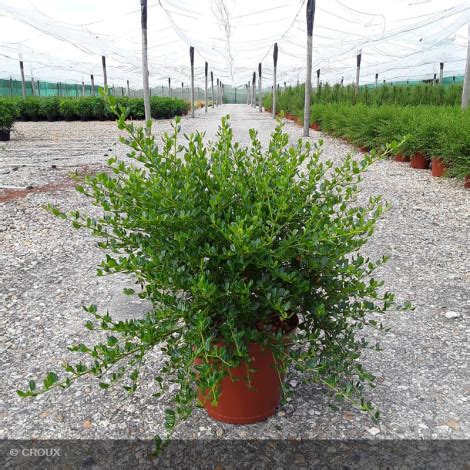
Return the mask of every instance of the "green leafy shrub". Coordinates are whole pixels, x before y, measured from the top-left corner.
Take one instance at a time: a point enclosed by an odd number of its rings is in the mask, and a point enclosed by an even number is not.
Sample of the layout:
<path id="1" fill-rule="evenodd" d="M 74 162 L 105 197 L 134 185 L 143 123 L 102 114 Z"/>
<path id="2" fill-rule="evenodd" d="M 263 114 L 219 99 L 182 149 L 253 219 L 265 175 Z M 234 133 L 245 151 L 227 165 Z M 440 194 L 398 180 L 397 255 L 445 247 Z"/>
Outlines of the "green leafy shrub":
<path id="1" fill-rule="evenodd" d="M 102 98 L 98 97 L 29 97 L 25 98 L 3 98 L 2 102 L 12 103 L 17 107 L 19 120 L 89 120 L 111 120 L 115 119 L 114 113 L 110 112 Z M 181 99 L 173 98 L 151 97 L 151 114 L 154 119 L 163 119 L 185 114 L 189 108 L 189 103 Z M 115 101 L 129 110 L 129 118 L 137 120 L 144 119 L 144 108 L 143 99 L 136 98 L 118 97 Z"/>
<path id="2" fill-rule="evenodd" d="M 79 99 L 69 98 L 62 98 L 59 104 L 59 108 L 61 117 L 66 120 L 75 120 L 80 119 L 79 108 Z"/>
<path id="3" fill-rule="evenodd" d="M 0 131 L 9 131 L 13 126 L 14 121 L 16 120 L 19 114 L 18 108 L 14 102 L 8 99 L 0 99 Z"/>
<path id="4" fill-rule="evenodd" d="M 245 147 L 234 141 L 228 117 L 223 118 L 215 142 L 205 144 L 202 133 L 191 134 L 186 145 L 178 144 L 180 125 L 177 117 L 172 134 L 165 135 L 162 147 L 142 129 L 126 122 L 122 113 L 117 124 L 129 134 L 120 140 L 129 146 L 128 161 L 109 158 L 109 171 L 90 176 L 77 189 L 103 212 L 99 217 L 73 211 L 67 215 L 51 205 L 50 212 L 95 235 L 106 254 L 98 269 L 98 276 L 120 272 L 132 275 L 125 293 L 149 299 L 154 306 L 145 318 L 115 322 L 109 313 L 99 313 L 94 305 L 85 309 L 91 316 L 85 327 L 106 332 L 107 340 L 89 346 L 81 344 L 70 347 L 89 360 L 64 364 L 65 376 L 50 371 L 41 387 L 31 380 L 28 391 L 19 391 L 20 396 L 33 396 L 56 387 L 68 388 L 76 379 L 89 374 L 99 377 L 102 389 L 121 379 L 126 389 L 133 393 L 139 384 L 139 371 L 146 354 L 160 345 L 165 361 L 155 377 L 156 397 L 173 381 L 180 386 L 173 397 L 175 408 L 166 412 L 166 425 L 169 432 L 179 420 L 188 417 L 197 401 L 197 389 L 210 389 L 217 402 L 221 380 L 228 375 L 230 368 L 249 361 L 248 344 L 255 341 L 273 350 L 281 374 L 290 365 L 303 372 L 305 380 L 323 384 L 339 399 L 348 399 L 377 419 L 378 413 L 364 395 L 376 378 L 359 363 L 362 350 L 379 347 L 362 339 L 363 328 L 384 329 L 378 317 L 394 306 L 394 295 L 381 289 L 384 284 L 371 276 L 387 259 L 371 260 L 359 254 L 385 208 L 380 196 L 372 197 L 362 206 L 356 203 L 363 172 L 380 157 L 372 153 L 357 161 L 349 154 L 339 166 L 320 160 L 321 146 L 300 140 L 292 147 L 279 122 L 265 151 L 255 130 L 250 130 L 251 145 Z M 274 327 L 297 316 L 301 322 L 289 350 L 276 346 L 283 333 Z M 115 113 L 118 100 L 108 97 Z M 202 364 L 195 365 L 195 358 L 202 358 Z"/>
<path id="5" fill-rule="evenodd" d="M 59 109 L 60 101 L 59 97 L 46 97 L 39 100 L 40 107 L 40 111 L 39 116 L 40 120 L 45 120 L 52 121 L 60 119 L 60 107 Z"/>
<path id="6" fill-rule="evenodd" d="M 406 107 L 389 105 L 385 106 L 374 106 L 339 104 L 324 105 L 318 104 L 311 107 L 312 118 L 319 122 L 322 130 L 331 134 L 347 138 L 356 144 L 378 149 L 393 141 L 401 141 L 405 136 L 406 139 L 398 151 L 410 157 L 418 152 L 424 153 L 429 157 L 438 156 L 444 159 L 448 168 L 447 175 L 451 176 L 464 177 L 470 173 L 470 110 L 464 110 L 454 107 L 411 106 Z"/>

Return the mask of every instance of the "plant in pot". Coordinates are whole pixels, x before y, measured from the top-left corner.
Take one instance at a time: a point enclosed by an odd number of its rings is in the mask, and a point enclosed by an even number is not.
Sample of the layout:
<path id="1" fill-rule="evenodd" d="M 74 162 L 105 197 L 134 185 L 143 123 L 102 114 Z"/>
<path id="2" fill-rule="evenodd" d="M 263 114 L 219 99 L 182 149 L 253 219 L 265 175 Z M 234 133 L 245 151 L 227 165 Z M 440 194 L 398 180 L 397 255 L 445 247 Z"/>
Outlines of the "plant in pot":
<path id="1" fill-rule="evenodd" d="M 377 420 L 378 412 L 366 398 L 367 386 L 374 386 L 375 377 L 359 362 L 362 350 L 379 347 L 364 340 L 363 329 L 385 329 L 377 316 L 396 306 L 393 294 L 382 289 L 383 283 L 371 276 L 387 259 L 370 260 L 359 253 L 386 207 L 378 195 L 361 206 L 356 199 L 363 173 L 379 156 L 372 154 L 358 160 L 349 155 L 338 165 L 320 160 L 321 146 L 300 140 L 292 147 L 280 120 L 265 151 L 255 130 L 250 130 L 251 144 L 246 147 L 234 142 L 228 116 L 223 118 L 215 142 L 206 144 L 202 133 L 191 134 L 185 146 L 178 143 L 180 117 L 175 120 L 172 133 L 166 135 L 160 148 L 153 136 L 125 121 L 126 113 L 115 105 L 115 99 L 108 96 L 110 106 L 118 115 L 118 126 L 128 134 L 120 140 L 130 147 L 127 161 L 109 158 L 110 172 L 90 176 L 76 189 L 98 207 L 102 215 L 88 215 L 75 210 L 67 214 L 50 205 L 50 212 L 93 234 L 106 252 L 97 274 L 128 273 L 130 285 L 124 293 L 149 299 L 154 307 L 142 318 L 117 322 L 92 306 L 84 308 L 92 317 L 85 324 L 91 335 L 102 333 L 93 345 L 77 344 L 69 348 L 85 357 L 81 362 L 63 364 L 64 373 L 49 372 L 41 386 L 31 381 L 27 390 L 17 392 L 25 397 L 69 386 L 85 375 L 98 376 L 102 389 L 122 380 L 127 391 L 136 391 L 145 355 L 159 346 L 164 359 L 155 377 L 155 396 L 160 396 L 173 383 L 173 407 L 165 412 L 168 434 L 200 404 L 215 418 L 226 422 L 247 423 L 265 419 L 276 410 L 282 391 L 289 392 L 283 382 L 290 367 L 302 372 L 304 380 L 322 384 L 338 399 L 347 399 Z"/>
<path id="2" fill-rule="evenodd" d="M 430 119 L 430 114 L 423 109 L 422 109 L 417 112 L 412 124 L 412 129 L 410 141 L 410 145 L 413 150 L 410 157 L 410 167 L 416 169 L 429 169 L 430 163 L 430 159 L 428 155 L 429 148 L 433 145 L 431 143 L 434 139 L 433 133 L 434 127 L 432 122 Z"/>
<path id="3" fill-rule="evenodd" d="M 18 112 L 14 102 L 5 100 L 0 103 L 0 141 L 9 141 L 13 124 L 18 116 Z"/>

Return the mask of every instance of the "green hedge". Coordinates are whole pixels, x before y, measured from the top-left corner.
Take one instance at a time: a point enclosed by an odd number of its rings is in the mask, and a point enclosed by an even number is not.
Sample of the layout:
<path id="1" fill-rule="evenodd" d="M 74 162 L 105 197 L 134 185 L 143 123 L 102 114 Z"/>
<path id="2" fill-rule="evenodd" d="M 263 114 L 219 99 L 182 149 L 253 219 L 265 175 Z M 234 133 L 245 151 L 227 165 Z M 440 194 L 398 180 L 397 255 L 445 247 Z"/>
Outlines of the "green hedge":
<path id="1" fill-rule="evenodd" d="M 66 97 L 27 97 L 26 99 L 20 98 L 0 98 L 0 114 L 2 109 L 11 108 L 16 109 L 17 119 L 22 120 L 42 121 L 47 120 L 51 121 L 60 120 L 114 120 L 115 116 L 107 109 L 103 100 L 99 97 L 84 97 L 80 98 Z M 177 98 L 151 97 L 151 114 L 154 119 L 169 118 L 184 114 L 189 110 L 189 104 L 185 101 Z M 129 109 L 129 119 L 144 119 L 144 106 L 143 99 L 135 98 L 117 97 L 115 101 Z"/>
<path id="2" fill-rule="evenodd" d="M 444 159 L 448 168 L 447 175 L 463 177 L 470 173 L 470 109 L 462 110 L 456 106 L 407 105 L 393 104 L 381 105 L 353 104 L 347 101 L 327 103 L 318 102 L 313 99 L 311 110 L 311 122 L 316 122 L 324 132 L 347 139 L 355 145 L 378 149 L 387 143 L 401 140 L 404 136 L 408 137 L 400 150 L 404 155 L 411 156 L 419 151 L 431 157 L 438 156 Z M 303 119 L 303 86 L 288 89 L 279 94 L 278 110 Z M 269 94 L 264 101 L 265 107 L 269 109 L 272 105 L 272 98 Z M 431 89 L 446 88 L 423 85 L 415 88 Z M 414 87 L 401 87 L 408 90 Z"/>
<path id="3" fill-rule="evenodd" d="M 442 106 L 460 106 L 462 90 L 462 84 L 450 85 L 442 85 L 422 84 L 410 86 L 402 85 L 385 85 L 377 87 L 361 86 L 357 93 L 352 85 L 344 86 L 326 84 L 312 90 L 312 103 L 341 103 L 375 105 L 393 104 L 407 106 L 423 105 Z M 304 85 L 296 87 L 289 87 L 278 95 L 278 102 L 280 107 L 287 106 L 288 103 L 293 103 L 298 106 L 303 107 L 304 91 Z M 270 94 L 265 98 L 266 107 L 271 107 L 272 98 Z"/>
<path id="4" fill-rule="evenodd" d="M 447 165 L 449 176 L 465 176 L 470 173 L 470 110 L 462 110 L 456 107 L 416 106 L 403 107 L 390 105 L 386 106 L 373 106 L 342 104 L 316 104 L 311 107 L 311 121 L 318 123 L 322 131 L 348 139 L 351 143 L 371 149 L 379 149 L 387 143 L 400 140 L 406 136 L 405 142 L 399 151 L 408 157 L 418 152 L 424 153 L 430 157 L 437 156 L 443 158 Z"/>

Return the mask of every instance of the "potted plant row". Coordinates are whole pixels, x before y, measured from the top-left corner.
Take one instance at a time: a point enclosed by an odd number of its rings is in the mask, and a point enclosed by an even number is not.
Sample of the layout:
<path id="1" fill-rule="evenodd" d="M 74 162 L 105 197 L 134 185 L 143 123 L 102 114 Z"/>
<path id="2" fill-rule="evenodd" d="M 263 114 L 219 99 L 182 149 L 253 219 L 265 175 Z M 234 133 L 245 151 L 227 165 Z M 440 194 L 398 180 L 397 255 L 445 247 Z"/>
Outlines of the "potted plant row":
<path id="1" fill-rule="evenodd" d="M 151 123 L 144 129 L 126 121 L 126 111 L 117 106 L 114 97 L 105 98 L 118 117 L 118 128 L 128 133 L 120 140 L 130 147 L 126 162 L 111 157 L 108 162 L 111 171 L 90 176 L 76 189 L 101 211 L 101 215 L 73 211 L 67 214 L 57 207 L 48 206 L 52 214 L 70 221 L 73 227 L 91 232 L 105 252 L 97 274 L 124 273 L 131 275 L 125 293 L 150 300 L 153 306 L 144 318 L 120 321 L 92 306 L 84 307 L 89 316 L 85 328 L 106 333 L 108 337 L 96 336 L 94 344 L 74 344 L 68 349 L 83 356 L 78 362 L 68 358 L 61 373 L 50 371 L 41 384 L 31 380 L 26 390 L 18 390 L 19 396 L 30 397 L 59 388 L 66 389 L 85 375 L 100 377 L 100 387 L 106 389 L 120 380 L 130 393 L 140 385 L 140 369 L 147 354 L 160 346 L 165 365 L 155 373 L 155 397 L 159 397 L 174 382 L 173 407 L 165 411 L 167 436 L 156 439 L 159 445 L 166 443 L 178 422 L 189 417 L 195 405 L 203 406 L 213 418 L 231 423 L 249 423 L 268 418 L 290 390 L 284 381 L 292 368 L 300 372 L 305 383 L 314 382 L 378 420 L 379 412 L 367 398 L 367 386 L 374 386 L 375 378 L 361 363 L 362 351 L 380 348 L 365 341 L 363 328 L 385 331 L 378 316 L 397 308 L 393 294 L 383 289 L 383 282 L 374 278 L 374 271 L 385 263 L 387 258 L 371 259 L 360 254 L 386 207 L 380 196 L 371 197 L 363 207 L 355 201 L 364 171 L 381 156 L 373 153 L 359 160 L 348 154 L 333 172 L 334 163 L 320 159 L 321 145 L 299 141 L 291 147 L 280 119 L 264 151 L 255 129 L 251 129 L 249 147 L 235 142 L 228 115 L 222 119 L 215 142 L 205 143 L 203 133 L 191 134 L 186 145 L 179 144 L 180 125 L 178 117 L 161 147 L 150 133 Z"/>

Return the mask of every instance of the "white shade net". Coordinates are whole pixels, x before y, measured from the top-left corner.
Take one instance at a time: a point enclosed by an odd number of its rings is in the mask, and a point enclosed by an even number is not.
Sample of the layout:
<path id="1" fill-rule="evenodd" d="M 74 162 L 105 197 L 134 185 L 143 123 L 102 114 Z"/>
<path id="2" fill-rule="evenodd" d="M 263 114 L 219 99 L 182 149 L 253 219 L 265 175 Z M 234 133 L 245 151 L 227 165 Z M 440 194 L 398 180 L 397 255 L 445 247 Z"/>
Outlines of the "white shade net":
<path id="1" fill-rule="evenodd" d="M 148 0 L 148 33 L 150 86 L 167 85 L 170 76 L 174 87 L 189 83 L 189 45 L 195 46 L 196 85 L 203 86 L 205 60 L 216 77 L 226 84 L 244 87 L 261 61 L 263 65 L 263 85 L 272 84 L 273 61 L 272 56 L 274 42 L 279 45 L 278 82 L 292 84 L 304 81 L 306 38 L 305 15 L 306 0 Z M 470 2 L 427 0 L 317 0 L 313 38 L 313 69 L 319 69 L 322 82 L 338 83 L 344 77 L 344 83 L 353 82 L 356 72 L 356 54 L 362 51 L 361 83 L 373 83 L 378 72 L 380 81 L 428 79 L 439 73 L 439 63 L 444 62 L 444 76 L 463 75 L 467 46 L 467 25 L 470 21 Z M 106 55 L 109 85 L 124 86 L 129 79 L 132 88 L 141 88 L 141 53 L 140 2 L 125 0 L 103 1 L 77 0 L 73 2 L 54 0 L 0 0 L 0 78 L 20 78 L 18 59 L 20 53 L 24 61 L 26 75 L 45 81 L 89 82 L 89 75 L 94 73 L 96 85 L 102 83 L 101 55 Z"/>

